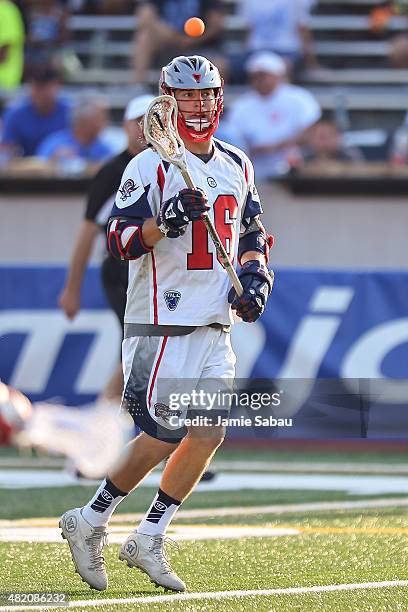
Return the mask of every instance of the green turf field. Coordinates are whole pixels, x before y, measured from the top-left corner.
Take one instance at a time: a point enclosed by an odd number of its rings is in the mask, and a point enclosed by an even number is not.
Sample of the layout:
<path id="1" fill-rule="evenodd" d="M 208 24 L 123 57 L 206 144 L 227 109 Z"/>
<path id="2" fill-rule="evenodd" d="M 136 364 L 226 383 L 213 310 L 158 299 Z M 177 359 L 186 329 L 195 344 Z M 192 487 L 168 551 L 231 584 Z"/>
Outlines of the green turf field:
<path id="1" fill-rule="evenodd" d="M 178 553 L 173 556 L 175 569 L 182 575 L 192 593 L 238 590 L 268 589 L 408 580 L 408 570 L 406 559 L 408 529 L 405 513 L 397 508 L 363 512 L 348 511 L 326 512 L 310 514 L 300 512 L 293 515 L 242 517 L 216 522 L 230 525 L 254 523 L 258 526 L 290 526 L 300 529 L 300 535 L 269 538 L 265 537 L 183 542 Z M 25 543 L 0 543 L 1 568 L 0 591 L 67 591 L 73 600 L 125 598 L 163 594 L 162 590 L 154 587 L 147 578 L 136 570 L 130 570 L 117 560 L 118 543 L 105 549 L 111 587 L 103 593 L 96 593 L 83 584 L 72 569 L 67 544 Z M 274 596 L 240 597 L 210 601 L 192 601 L 154 604 L 106 605 L 96 608 L 103 610 L 117 609 L 182 610 L 299 610 L 316 610 L 318 606 L 325 610 L 405 610 L 408 606 L 408 587 L 402 588 L 367 589 L 363 591 L 294 594 L 282 594 Z"/>
<path id="2" fill-rule="evenodd" d="M 74 572 L 67 543 L 59 539 L 56 528 L 58 515 L 68 508 L 85 502 L 95 488 L 82 486 L 57 489 L 0 490 L 0 533 L 20 527 L 31 528 L 33 536 L 48 528 L 56 537 L 51 541 L 27 541 L 31 536 L 26 534 L 15 541 L 0 541 L 0 592 L 67 592 L 71 600 L 83 602 L 71 609 L 115 611 L 145 610 L 169 612 L 246 611 L 347 611 L 376 612 L 408 609 L 408 508 L 396 504 L 380 508 L 381 501 L 391 496 L 367 496 L 375 507 L 344 509 L 336 508 L 308 510 L 302 506 L 308 502 L 338 502 L 351 499 L 343 491 L 284 491 L 252 490 L 196 492 L 182 508 L 197 515 L 178 516 L 168 535 L 175 539 L 182 530 L 205 529 L 204 539 L 178 541 L 179 550 L 170 553 L 174 567 L 188 585 L 189 592 L 181 597 L 154 587 L 146 576 L 118 561 L 119 542 L 113 542 L 105 549 L 110 588 L 101 593 L 89 589 Z M 138 522 L 129 513 L 144 511 L 151 498 L 154 490 L 142 488 L 122 504 L 113 524 L 115 529 L 126 535 Z M 252 506 L 295 504 L 291 511 L 250 513 Z M 291 535 L 270 535 L 275 528 L 291 530 Z M 232 537 L 235 529 L 247 529 L 248 536 Z M 221 529 L 222 536 L 211 540 L 211 529 Z M 235 457 L 230 455 L 228 459 L 242 461 L 242 455 Z M 381 455 L 370 458 L 376 463 L 381 462 Z M 216 516 L 219 508 L 225 509 L 223 516 Z M 242 508 L 239 515 L 232 513 L 235 508 Z M 354 494 L 352 501 L 365 498 Z M 210 517 L 203 513 L 203 509 L 210 509 Z M 407 500 L 400 494 L 401 504 Z M 265 589 L 265 594 L 253 593 Z M 43 521 L 33 517 L 45 517 Z M 323 586 L 330 590 L 318 590 Z"/>

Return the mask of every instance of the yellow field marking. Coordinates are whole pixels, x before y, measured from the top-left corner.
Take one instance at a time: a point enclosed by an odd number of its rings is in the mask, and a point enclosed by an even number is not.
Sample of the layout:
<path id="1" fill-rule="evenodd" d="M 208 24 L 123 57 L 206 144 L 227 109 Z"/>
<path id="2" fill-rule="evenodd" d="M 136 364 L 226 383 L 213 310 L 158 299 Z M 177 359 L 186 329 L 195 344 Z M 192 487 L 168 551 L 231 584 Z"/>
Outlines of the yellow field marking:
<path id="1" fill-rule="evenodd" d="M 267 526 L 279 529 L 286 529 L 296 531 L 307 534 L 327 534 L 331 535 L 336 534 L 389 535 L 408 535 L 408 527 L 355 527 L 351 526 L 337 527 L 326 526 L 307 527 L 302 525 L 286 524 L 277 523 L 273 525 L 257 524 L 218 524 L 209 526 L 208 524 L 185 524 L 177 525 L 176 531 L 192 529 L 196 530 L 213 528 L 226 530 L 226 535 L 231 531 L 238 528 L 245 529 L 252 529 L 256 532 Z M 43 528 L 58 528 L 58 519 L 28 519 L 11 521 L 0 520 L 0 529 L 7 529 L 36 527 Z M 130 526 L 125 522 L 121 527 L 117 522 L 116 525 L 111 527 L 110 532 L 120 532 Z M 175 531 L 171 527 L 169 531 Z"/>
<path id="2" fill-rule="evenodd" d="M 339 527 L 318 527 L 307 527 L 300 525 L 277 523 L 271 526 L 285 530 L 286 529 L 307 534 L 349 534 L 376 535 L 382 534 L 387 535 L 408 535 L 408 527 L 366 527 L 368 528 L 351 526 Z M 237 528 L 249 529 L 253 528 L 255 533 L 270 525 L 238 524 L 217 524 L 216 527 L 225 531 L 227 537 L 228 532 Z M 184 524 L 177 526 L 177 531 L 184 529 L 194 528 L 198 530 L 202 529 L 204 530 L 210 527 L 204 524 L 198 524 L 190 525 Z"/>
<path id="3" fill-rule="evenodd" d="M 25 519 L 5 520 L 0 520 L 0 528 L 21 527 L 57 527 L 58 525 L 59 518 L 29 518 Z"/>
<path id="4" fill-rule="evenodd" d="M 368 528 L 351 526 L 339 527 L 318 527 L 308 527 L 300 525 L 288 524 L 283 524 L 277 523 L 271 526 L 269 523 L 265 525 L 243 524 L 217 524 L 216 527 L 225 530 L 228 534 L 228 530 L 233 530 L 237 528 L 252 528 L 257 531 L 270 526 L 291 530 L 303 533 L 320 534 L 318 533 L 327 534 L 392 534 L 401 535 L 408 534 L 408 527 L 366 527 Z M 209 525 L 199 524 L 190 525 L 185 524 L 176 526 L 178 531 L 184 528 L 188 529 L 191 527 L 198 530 L 203 529 L 208 529 Z"/>
<path id="5" fill-rule="evenodd" d="M 177 514 L 178 519 L 199 518 L 208 518 L 226 516 L 240 516 L 260 514 L 275 514 L 309 512 L 333 510 L 343 510 L 370 509 L 393 507 L 403 507 L 408 506 L 408 497 L 397 497 L 393 498 L 373 498 L 365 500 L 349 500 L 333 502 L 314 502 L 257 506 L 236 506 L 230 507 L 180 510 Z M 33 526 L 53 527 L 57 525 L 59 518 L 30 518 L 11 520 L 0 520 L 0 528 L 15 526 L 20 526 L 24 527 Z M 111 524 L 132 524 L 144 517 L 146 513 L 129 513 L 127 514 L 117 514 L 112 517 Z"/>
<path id="6" fill-rule="evenodd" d="M 305 535 L 336 535 L 389 536 L 393 535 L 402 536 L 408 536 L 408 527 L 400 527 L 314 526 L 283 524 L 277 522 L 273 524 L 269 523 L 255 524 L 218 524 L 214 525 L 202 524 L 191 524 L 175 525 L 169 528 L 169 535 L 177 540 L 226 539 L 234 538 L 269 537 L 276 536 L 285 537 Z M 41 542 L 53 542 L 62 543 L 59 539 L 59 532 L 56 520 L 46 522 L 37 520 L 30 525 L 21 521 L 9 521 L 7 525 L 5 520 L 0 525 L 0 541 Z M 115 544 L 122 541 L 129 529 L 128 525 L 116 525 L 111 526 L 109 530 L 111 543 Z"/>

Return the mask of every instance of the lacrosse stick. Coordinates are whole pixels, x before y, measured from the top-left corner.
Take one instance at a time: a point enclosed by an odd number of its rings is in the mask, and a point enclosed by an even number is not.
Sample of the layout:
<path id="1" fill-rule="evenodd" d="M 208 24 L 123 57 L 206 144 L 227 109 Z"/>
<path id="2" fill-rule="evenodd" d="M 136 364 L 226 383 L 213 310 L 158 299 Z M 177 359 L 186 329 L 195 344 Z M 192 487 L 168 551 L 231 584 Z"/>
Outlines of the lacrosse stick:
<path id="1" fill-rule="evenodd" d="M 185 151 L 185 146 L 178 133 L 177 127 L 177 119 L 178 109 L 176 100 L 172 96 L 162 95 L 155 98 L 149 106 L 144 118 L 144 135 L 147 142 L 152 145 L 163 160 L 176 166 L 180 171 L 187 186 L 195 191 L 196 187 L 190 175 L 187 165 Z M 243 293 L 243 288 L 241 283 L 217 232 L 207 213 L 203 218 L 204 223 L 213 242 L 217 252 L 239 298 Z"/>
<path id="2" fill-rule="evenodd" d="M 82 474 L 90 478 L 99 478 L 114 466 L 121 457 L 123 449 L 133 434 L 133 423 L 127 414 L 119 413 L 119 406 L 102 402 L 80 409 L 49 403 L 32 403 L 24 394 L 0 381 L 0 437 L 11 443 L 21 450 L 32 448 L 65 455 Z"/>

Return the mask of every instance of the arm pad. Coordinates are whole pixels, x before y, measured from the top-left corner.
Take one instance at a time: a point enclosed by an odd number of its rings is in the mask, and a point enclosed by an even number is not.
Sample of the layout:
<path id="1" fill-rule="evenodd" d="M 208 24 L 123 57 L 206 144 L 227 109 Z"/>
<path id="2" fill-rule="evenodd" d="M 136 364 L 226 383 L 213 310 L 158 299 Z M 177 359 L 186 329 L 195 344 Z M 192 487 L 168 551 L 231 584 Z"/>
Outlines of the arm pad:
<path id="1" fill-rule="evenodd" d="M 254 251 L 262 253 L 265 257 L 267 264 L 269 260 L 269 253 L 274 243 L 274 236 L 269 235 L 261 223 L 259 225 L 253 218 L 245 231 L 240 237 L 238 249 L 238 260 L 241 265 L 241 258 L 243 254 L 249 251 Z"/>
<path id="2" fill-rule="evenodd" d="M 128 260 L 133 260 L 137 259 L 146 253 L 151 252 L 153 249 L 144 245 L 142 234 L 142 227 L 144 220 L 140 219 L 131 219 L 111 218 L 108 224 L 107 237 L 108 249 L 112 256 L 117 259 Z"/>

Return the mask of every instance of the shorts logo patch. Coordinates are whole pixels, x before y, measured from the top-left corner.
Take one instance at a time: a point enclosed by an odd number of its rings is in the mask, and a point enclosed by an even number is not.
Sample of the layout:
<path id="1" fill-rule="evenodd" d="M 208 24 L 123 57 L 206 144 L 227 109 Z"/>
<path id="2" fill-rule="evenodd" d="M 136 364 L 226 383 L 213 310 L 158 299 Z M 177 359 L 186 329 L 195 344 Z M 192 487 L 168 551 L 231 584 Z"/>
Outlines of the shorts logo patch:
<path id="1" fill-rule="evenodd" d="M 170 311 L 174 311 L 176 309 L 181 298 L 181 294 L 179 291 L 173 290 L 169 290 L 164 292 L 164 297 L 167 307 Z"/>
<path id="2" fill-rule="evenodd" d="M 212 177 L 207 177 L 207 182 L 209 186 L 213 188 L 217 187 L 217 183 L 216 180 Z"/>
<path id="3" fill-rule="evenodd" d="M 169 419 L 174 416 L 180 417 L 181 416 L 181 412 L 180 410 L 176 410 L 170 409 L 170 407 L 162 403 L 156 403 L 154 406 L 154 410 L 155 416 L 162 419 L 167 422 L 169 422 Z"/>
<path id="4" fill-rule="evenodd" d="M 121 200 L 124 201 L 129 197 L 130 197 L 133 192 L 137 190 L 138 187 L 136 185 L 133 179 L 128 179 L 119 190 L 119 191 L 121 195 Z"/>

